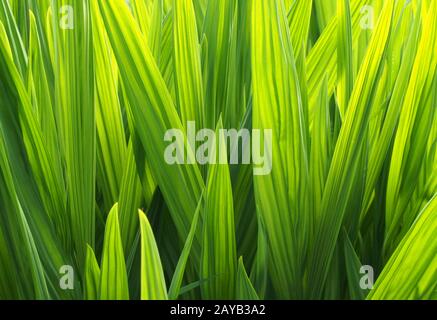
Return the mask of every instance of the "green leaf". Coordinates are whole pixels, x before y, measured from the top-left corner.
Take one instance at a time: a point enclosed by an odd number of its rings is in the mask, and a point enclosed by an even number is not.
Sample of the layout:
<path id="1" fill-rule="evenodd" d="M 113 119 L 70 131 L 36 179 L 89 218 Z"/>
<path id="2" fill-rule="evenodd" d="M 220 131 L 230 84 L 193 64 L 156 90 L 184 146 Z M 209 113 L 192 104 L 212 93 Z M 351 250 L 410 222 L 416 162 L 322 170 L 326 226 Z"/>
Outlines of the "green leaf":
<path id="1" fill-rule="evenodd" d="M 275 290 L 279 298 L 299 298 L 302 294 L 303 265 L 298 261 L 304 261 L 307 242 L 305 232 L 296 232 L 309 228 L 309 215 L 305 214 L 308 199 L 306 189 L 308 185 L 307 125 L 304 120 L 304 113 L 290 35 L 284 9 L 283 1 L 276 2 L 256 0 L 253 4 L 252 29 L 252 63 L 254 102 L 253 113 L 253 128 L 264 131 L 261 137 L 261 149 L 266 157 L 264 165 L 272 169 L 271 173 L 254 176 L 255 197 L 258 212 L 263 216 L 270 250 L 269 268 Z M 269 130 L 272 135 L 271 142 L 268 138 Z"/>
<path id="2" fill-rule="evenodd" d="M 402 65 L 399 70 L 393 90 L 392 95 L 385 119 L 378 137 L 370 151 L 369 162 L 363 206 L 364 211 L 368 209 L 377 180 L 381 173 L 391 145 L 398 124 L 401 108 L 398 108 L 404 101 L 415 59 L 421 59 L 416 56 L 417 47 L 420 39 L 419 35 L 420 27 L 420 19 L 416 19 L 410 31 L 406 46 Z"/>
<path id="3" fill-rule="evenodd" d="M 394 142 L 392 160 L 390 164 L 390 168 L 387 185 L 386 210 L 386 228 L 387 236 L 385 244 L 386 254 L 390 253 L 392 248 L 397 244 L 396 238 L 398 234 L 404 211 L 409 202 L 418 182 L 417 178 L 421 167 L 421 161 L 426 154 L 426 149 L 428 142 L 427 138 L 430 132 L 435 111 L 436 102 L 431 93 L 436 91 L 437 85 L 437 62 L 432 52 L 437 52 L 437 5 L 433 3 L 424 22 L 424 34 L 419 45 L 416 61 L 414 65 L 400 116 L 398 130 Z"/>
<path id="4" fill-rule="evenodd" d="M 96 92 L 95 103 L 96 115 L 97 141 L 97 148 L 98 182 L 102 189 L 105 204 L 104 209 L 108 210 L 114 203 L 118 201 L 121 187 L 121 182 L 127 156 L 127 147 L 120 103 L 118 93 L 118 67 L 112 52 L 100 13 L 97 9 L 92 9 L 93 25 L 93 32 L 94 56 L 96 80 Z"/>
<path id="5" fill-rule="evenodd" d="M 246 270 L 244 266 L 243 259 L 241 256 L 238 263 L 237 284 L 236 298 L 242 300 L 259 300 L 258 296 L 247 274 Z"/>
<path id="6" fill-rule="evenodd" d="M 135 130 L 145 152 L 154 176 L 163 194 L 171 213 L 181 239 L 186 239 L 201 191 L 204 186 L 200 172 L 196 165 L 183 166 L 171 165 L 166 164 L 163 158 L 167 145 L 163 139 L 168 129 L 182 130 L 183 126 L 177 114 L 173 101 L 149 48 L 145 44 L 143 37 L 138 27 L 134 24 L 127 8 L 123 3 L 116 1 L 100 1 L 99 4 L 118 64 L 123 66 L 120 71 L 129 101 L 129 106 Z M 187 162 L 193 162 L 194 156 L 188 147 Z M 178 150 L 185 150 L 185 146 L 179 143 Z"/>
<path id="7" fill-rule="evenodd" d="M 328 88 L 328 93 L 330 97 L 333 94 L 337 80 L 337 41 L 332 41 L 335 39 L 337 32 L 339 23 L 336 16 L 334 16 L 322 33 L 313 47 L 309 52 L 306 60 L 307 68 L 308 92 L 316 92 L 326 75 L 329 75 Z M 350 8 L 351 10 L 353 40 L 357 38 L 361 31 L 360 21 L 362 20 L 361 9 L 367 4 L 366 0 L 352 0 Z M 318 95 L 311 95 L 309 100 L 310 124 L 315 115 L 314 109 L 318 107 L 317 103 Z M 317 2 L 315 2 L 315 6 L 317 7 Z"/>
<path id="8" fill-rule="evenodd" d="M 358 257 L 355 249 L 348 236 L 346 232 L 344 234 L 344 251 L 346 270 L 347 274 L 348 286 L 351 299 L 358 300 L 364 300 L 366 296 L 366 291 L 360 288 L 360 280 L 362 276 L 360 274 L 360 270 L 363 265 Z"/>
<path id="9" fill-rule="evenodd" d="M 140 206 L 142 195 L 142 187 L 138 176 L 132 142 L 131 140 L 128 147 L 127 161 L 121 183 L 121 187 L 119 199 L 119 216 L 121 233 L 124 251 L 127 257 L 133 257 L 136 251 L 135 241 L 138 231 L 139 222 L 138 221 L 137 211 Z M 150 194 L 147 199 L 149 205 L 150 204 L 153 191 L 154 185 L 147 190 Z M 132 263 L 131 259 L 127 259 L 128 271 Z"/>
<path id="10" fill-rule="evenodd" d="M 356 166 L 361 152 L 371 109 L 369 102 L 375 89 L 378 76 L 381 71 L 382 62 L 386 49 L 391 29 L 394 3 L 387 1 L 368 49 L 366 57 L 360 69 L 350 101 L 347 113 L 336 145 L 323 196 L 321 208 L 321 220 L 316 227 L 315 239 L 310 258 L 309 281 L 310 297 L 319 298 L 328 273 L 326 266 L 330 264 L 345 213 L 349 197 L 354 196 L 351 192 L 354 186 L 354 175 L 360 168 Z"/>
<path id="11" fill-rule="evenodd" d="M 60 128 L 62 140 L 61 148 L 65 154 L 66 177 L 68 213 L 71 223 L 71 232 L 77 259 L 80 269 L 84 266 L 87 244 L 94 248 L 95 236 L 95 190 L 96 152 L 95 145 L 96 135 L 94 99 L 94 69 L 92 43 L 92 29 L 90 3 L 85 1 L 76 1 L 72 6 L 74 12 L 73 29 L 53 27 L 55 58 L 54 66 L 55 74 L 55 99 L 58 112 L 58 124 Z M 59 14 L 61 7 L 71 5 L 70 0 L 60 0 L 52 2 L 54 14 L 53 24 L 58 27 L 64 17 Z"/>
<path id="12" fill-rule="evenodd" d="M 100 295 L 100 284 L 101 272 L 92 248 L 87 245 L 87 254 L 85 263 L 84 280 L 85 285 L 84 286 L 84 292 L 86 300 L 95 300 L 99 299 Z"/>
<path id="13" fill-rule="evenodd" d="M 437 241 L 435 241 L 435 231 L 437 228 L 437 196 L 436 194 L 420 214 L 415 222 L 385 266 L 374 287 L 367 298 L 375 300 L 381 299 L 385 300 L 389 299 L 406 300 L 431 299 L 437 287 L 437 247 Z"/>
<path id="14" fill-rule="evenodd" d="M 51 199 L 50 196 L 59 192 L 59 176 L 55 174 L 54 166 L 45 148 L 39 127 L 23 82 L 12 60 L 12 53 L 3 24 L 0 23 L 0 66 L 1 70 L 0 85 L 3 89 L 0 93 L 0 100 L 2 104 L 0 116 L 2 138 L 4 142 L 4 149 L 11 169 L 13 180 L 16 190 L 16 195 L 26 218 L 45 271 L 50 292 L 55 298 L 80 297 L 80 283 L 75 281 L 75 291 L 61 289 L 59 285 L 59 268 L 64 265 L 74 265 L 69 251 L 68 254 L 61 249 L 62 241 L 58 240 L 52 223 L 49 218 L 52 214 L 62 214 L 62 212 L 54 212 L 47 208 L 41 198 Z M 39 194 L 43 189 L 44 193 Z M 27 158 L 22 156 L 27 154 Z"/>
<path id="15" fill-rule="evenodd" d="M 323 30 L 335 16 L 336 10 L 336 2 L 334 1 L 314 0 L 317 13 L 317 20 L 319 27 L 320 30 Z"/>
<path id="16" fill-rule="evenodd" d="M 207 299 L 233 299 L 235 296 L 235 283 L 237 267 L 237 262 L 234 213 L 232 191 L 229 169 L 227 162 L 227 155 L 221 120 L 220 120 L 216 132 L 217 140 L 213 142 L 214 150 L 211 152 L 210 157 L 217 160 L 217 164 L 211 164 L 209 168 L 206 191 L 206 200 L 203 217 L 203 236 L 200 275 L 202 279 L 207 279 L 209 280 L 201 285 L 202 298 Z"/>
<path id="17" fill-rule="evenodd" d="M 10 258 L 16 261 L 13 269 L 9 270 L 16 278 L 25 276 L 25 278 L 32 281 L 28 284 L 20 280 L 19 283 L 24 283 L 23 294 L 26 295 L 33 294 L 26 298 L 50 299 L 50 298 L 42 264 L 27 222 L 22 209 L 17 199 L 18 198 L 14 187 L 11 171 L 8 162 L 3 137 L 4 136 L 0 136 L 0 180 L 1 186 L 0 190 L 1 204 L 1 226 L 2 232 L 6 238 L 6 243 L 2 244 L 10 248 L 12 254 Z M 25 298 L 25 295 L 20 298 Z"/>
<path id="18" fill-rule="evenodd" d="M 174 0 L 174 42 L 175 46 L 174 55 L 177 94 L 178 100 L 178 108 L 180 112 L 182 123 L 185 127 L 188 121 L 195 121 L 198 128 L 203 128 L 204 118 L 204 105 L 202 76 L 200 51 L 194 9 L 191 0 Z"/>
<path id="19" fill-rule="evenodd" d="M 352 51 L 353 47 L 352 36 L 352 27 L 350 7 L 349 0 L 337 0 L 338 40 L 337 38 L 338 44 L 337 53 L 338 65 L 337 78 L 338 76 L 337 97 L 341 116 L 344 118 L 346 114 L 348 104 L 353 87 L 353 58 Z"/>
<path id="20" fill-rule="evenodd" d="M 300 52 L 302 48 L 306 49 L 307 47 L 308 33 L 310 24 L 313 2 L 313 0 L 306 1 L 295 1 L 289 14 L 289 19 L 288 17 L 292 44 L 296 57 L 299 56 Z"/>
<path id="21" fill-rule="evenodd" d="M 141 300 L 167 300 L 168 298 L 166 285 L 160 257 L 153 233 L 149 222 L 144 213 L 140 210 L 139 214 L 141 235 Z"/>
<path id="22" fill-rule="evenodd" d="M 106 224 L 102 255 L 100 283 L 100 300 L 128 300 L 129 298 L 128 282 L 124 255 L 120 231 L 118 213 L 118 204 L 116 204 L 109 213 Z"/>
<path id="23" fill-rule="evenodd" d="M 11 45 L 11 51 L 13 56 L 13 60 L 21 76 L 23 77 L 25 73 L 27 66 L 28 61 L 27 59 L 28 57 L 23 40 L 15 18 L 12 13 L 9 1 L 3 1 L 0 5 L 0 20 L 3 25 L 8 38 L 10 39 Z"/>
<path id="24" fill-rule="evenodd" d="M 179 296 L 184 275 L 188 259 L 191 251 L 192 245 L 195 235 L 197 231 L 198 222 L 200 218 L 200 214 L 203 210 L 203 206 L 204 198 L 203 200 L 203 193 L 200 200 L 194 216 L 190 231 L 186 241 L 174 273 L 168 292 L 168 296 L 170 300 L 176 300 Z"/>
<path id="25" fill-rule="evenodd" d="M 234 16 L 235 0 L 230 0 L 226 1 L 208 1 L 207 4 L 203 28 L 203 32 L 208 42 L 207 55 L 203 71 L 206 80 L 204 84 L 205 92 L 205 105 L 208 111 L 205 112 L 205 125 L 207 128 L 214 129 L 220 115 L 223 115 L 226 107 L 226 92 L 228 79 L 227 75 L 229 60 L 229 51 L 228 46 L 232 31 L 231 28 Z"/>
<path id="26" fill-rule="evenodd" d="M 332 153 L 333 144 L 332 140 L 332 128 L 330 116 L 328 97 L 328 81 L 326 77 L 324 83 L 322 83 L 319 94 L 319 109 L 314 120 L 314 127 L 312 133 L 311 153 L 310 158 L 311 190 L 313 197 L 313 202 L 312 200 L 314 220 L 316 222 L 321 219 L 321 204 L 329 169 Z"/>

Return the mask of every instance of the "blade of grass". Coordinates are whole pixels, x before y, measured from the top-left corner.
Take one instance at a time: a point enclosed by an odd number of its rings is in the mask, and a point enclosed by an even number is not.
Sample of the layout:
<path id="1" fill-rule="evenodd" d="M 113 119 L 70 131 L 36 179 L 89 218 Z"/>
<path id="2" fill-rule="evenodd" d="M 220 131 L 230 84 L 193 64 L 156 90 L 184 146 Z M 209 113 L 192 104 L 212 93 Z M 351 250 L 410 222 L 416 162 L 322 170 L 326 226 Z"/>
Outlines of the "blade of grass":
<path id="1" fill-rule="evenodd" d="M 167 300 L 168 298 L 166 284 L 158 250 L 152 230 L 148 220 L 144 213 L 140 211 L 139 214 L 141 234 L 141 300 Z"/>
<path id="2" fill-rule="evenodd" d="M 437 194 L 433 198 L 423 210 L 390 259 L 384 268 L 376 283 L 374 289 L 369 293 L 368 299 L 406 299 L 410 300 L 426 299 L 430 299 L 435 291 L 437 286 L 437 257 L 435 253 L 437 250 L 437 241 L 435 241 L 435 231 L 437 228 Z"/>
<path id="3" fill-rule="evenodd" d="M 237 266 L 234 213 L 232 191 L 229 168 L 227 164 L 211 164 L 209 168 L 206 191 L 205 198 L 206 196 L 203 218 L 203 236 L 200 275 L 202 279 L 210 279 L 201 286 L 202 299 L 233 299 L 235 296 L 235 281 Z M 211 152 L 210 157 L 218 159 L 227 159 L 226 147 L 224 141 L 224 134 L 220 131 L 222 128 L 221 118 L 217 127 L 216 134 L 217 140 L 213 142 L 215 149 Z"/>
<path id="4" fill-rule="evenodd" d="M 151 168 L 169 207 L 181 239 L 186 239 L 203 185 L 202 177 L 196 165 L 184 166 L 174 166 L 163 163 L 162 157 L 167 146 L 164 140 L 165 132 L 170 129 L 182 130 L 182 125 L 175 108 L 170 94 L 167 89 L 159 70 L 149 49 L 144 44 L 141 33 L 132 19 L 128 10 L 124 5 L 117 2 L 98 1 L 118 63 L 121 67 L 120 71 L 130 102 L 130 106 L 133 117 L 135 130 L 142 144 Z M 193 155 L 190 147 L 187 157 L 192 163 Z M 185 150 L 185 145 L 179 145 L 179 150 Z"/>
<path id="5" fill-rule="evenodd" d="M 253 129 L 273 130 L 272 145 L 262 139 L 265 155 L 271 150 L 273 159 L 265 159 L 274 171 L 268 175 L 254 177 L 255 195 L 258 213 L 264 218 L 270 254 L 269 269 L 277 295 L 281 298 L 299 298 L 302 294 L 302 281 L 303 271 L 299 259 L 304 259 L 306 242 L 305 233 L 298 233 L 297 230 L 307 230 L 308 222 L 305 214 L 306 206 L 306 189 L 308 185 L 307 132 L 298 79 L 289 32 L 282 1 L 274 2 L 258 0 L 253 3 L 252 30 L 252 63 L 254 102 L 253 117 Z"/>
<path id="6" fill-rule="evenodd" d="M 337 13 L 338 19 L 337 33 L 338 41 L 337 50 L 338 68 L 337 75 L 338 79 L 337 90 L 337 98 L 341 117 L 344 118 L 346 114 L 347 108 L 353 87 L 354 83 L 353 82 L 354 78 L 353 71 L 353 58 L 352 51 L 353 47 L 351 14 L 349 0 L 337 0 Z"/>
<path id="7" fill-rule="evenodd" d="M 87 300 L 95 300 L 99 299 L 100 295 L 100 284 L 101 272 L 93 250 L 90 246 L 87 246 L 87 254 L 85 263 L 84 282 L 84 298 Z"/>
<path id="8" fill-rule="evenodd" d="M 185 127 L 188 121 L 195 121 L 198 128 L 203 128 L 204 118 L 204 105 L 202 76 L 200 50 L 200 46 L 198 42 L 198 37 L 194 9 L 191 0 L 174 0 L 174 42 L 175 46 L 174 55 L 178 108 L 182 123 Z"/>
<path id="9" fill-rule="evenodd" d="M 197 231 L 197 227 L 200 215 L 203 210 L 204 203 L 203 194 L 197 207 L 189 233 L 183 249 L 179 259 L 168 291 L 168 296 L 170 300 L 176 300 L 179 296 L 184 274 L 194 238 Z"/>
<path id="10" fill-rule="evenodd" d="M 68 212 L 71 223 L 71 231 L 79 267 L 83 269 L 86 256 L 86 244 L 94 248 L 95 238 L 95 184 L 96 158 L 95 143 L 96 137 L 94 99 L 94 73 L 90 3 L 83 1 L 76 1 L 72 7 L 74 11 L 73 30 L 60 28 L 62 15 L 54 14 L 53 16 L 55 60 L 54 66 L 55 74 L 56 105 L 59 111 L 62 142 L 61 149 L 65 152 L 66 182 L 68 193 Z M 58 13 L 63 5 L 71 5 L 69 0 L 59 0 L 52 3 L 54 12 Z"/>
<path id="11" fill-rule="evenodd" d="M 371 109 L 369 102 L 375 89 L 385 53 L 391 29 L 394 3 L 387 2 L 379 21 L 356 82 L 350 101 L 346 117 L 337 142 L 332 162 L 327 179 L 321 206 L 321 220 L 316 229 L 316 236 L 310 257 L 309 272 L 309 283 L 310 297 L 315 298 L 320 297 L 328 272 L 326 267 L 331 261 L 343 219 L 354 182 L 351 178 L 353 171 L 362 169 L 353 167 L 361 151 Z"/>
<path id="12" fill-rule="evenodd" d="M 110 211 L 106 224 L 102 255 L 99 290 L 99 300 L 128 300 L 129 298 L 128 282 L 125 262 L 119 224 L 118 211 L 118 203 Z"/>
<path id="13" fill-rule="evenodd" d="M 399 221 L 415 189 L 421 164 L 420 161 L 425 154 L 428 136 L 431 129 L 435 105 L 431 94 L 435 89 L 437 61 L 431 52 L 437 52 L 437 6 L 433 3 L 425 20 L 424 31 L 426 29 L 418 49 L 418 57 L 414 66 L 399 120 L 399 127 L 394 142 L 393 153 L 387 185 L 386 216 L 387 225 L 386 254 L 390 253 L 391 248 L 397 244 L 395 238 L 399 225 Z"/>
<path id="14" fill-rule="evenodd" d="M 241 256 L 238 263 L 237 281 L 236 298 L 240 300 L 259 300 L 259 298 L 247 274 L 246 270 L 244 266 L 243 259 Z"/>

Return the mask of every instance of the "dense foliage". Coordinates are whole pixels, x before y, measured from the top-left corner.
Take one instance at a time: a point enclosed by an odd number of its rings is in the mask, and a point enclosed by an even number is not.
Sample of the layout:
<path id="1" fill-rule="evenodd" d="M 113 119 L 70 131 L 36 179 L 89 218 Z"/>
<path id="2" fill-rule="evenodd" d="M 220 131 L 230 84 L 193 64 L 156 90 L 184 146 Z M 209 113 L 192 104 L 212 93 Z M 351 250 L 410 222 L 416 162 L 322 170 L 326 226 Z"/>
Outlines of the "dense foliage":
<path id="1" fill-rule="evenodd" d="M 0 4 L 0 299 L 419 299 L 437 299 L 437 0 L 2 0 Z M 176 129 L 187 134 L 188 124 L 194 120 L 198 129 L 272 130 L 272 141 L 263 148 L 272 152 L 270 174 L 254 175 L 255 164 L 167 164 L 163 157 L 169 142 L 164 140 L 167 130 Z M 239 152 L 250 147 L 250 142 L 243 142 Z M 196 150 L 188 144 L 188 159 Z"/>

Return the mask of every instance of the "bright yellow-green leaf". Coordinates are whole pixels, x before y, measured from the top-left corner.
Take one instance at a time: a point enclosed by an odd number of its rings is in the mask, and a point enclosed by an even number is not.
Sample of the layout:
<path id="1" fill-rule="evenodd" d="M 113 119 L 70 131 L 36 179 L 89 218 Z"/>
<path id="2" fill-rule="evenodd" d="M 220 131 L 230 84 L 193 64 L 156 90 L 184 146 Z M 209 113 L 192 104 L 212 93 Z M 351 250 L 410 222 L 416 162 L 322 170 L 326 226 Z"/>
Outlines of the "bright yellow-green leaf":
<path id="1" fill-rule="evenodd" d="M 160 258 L 158 250 L 152 230 L 148 220 L 144 213 L 140 211 L 139 213 L 141 236 L 141 300 L 167 300 L 167 289 Z"/>

